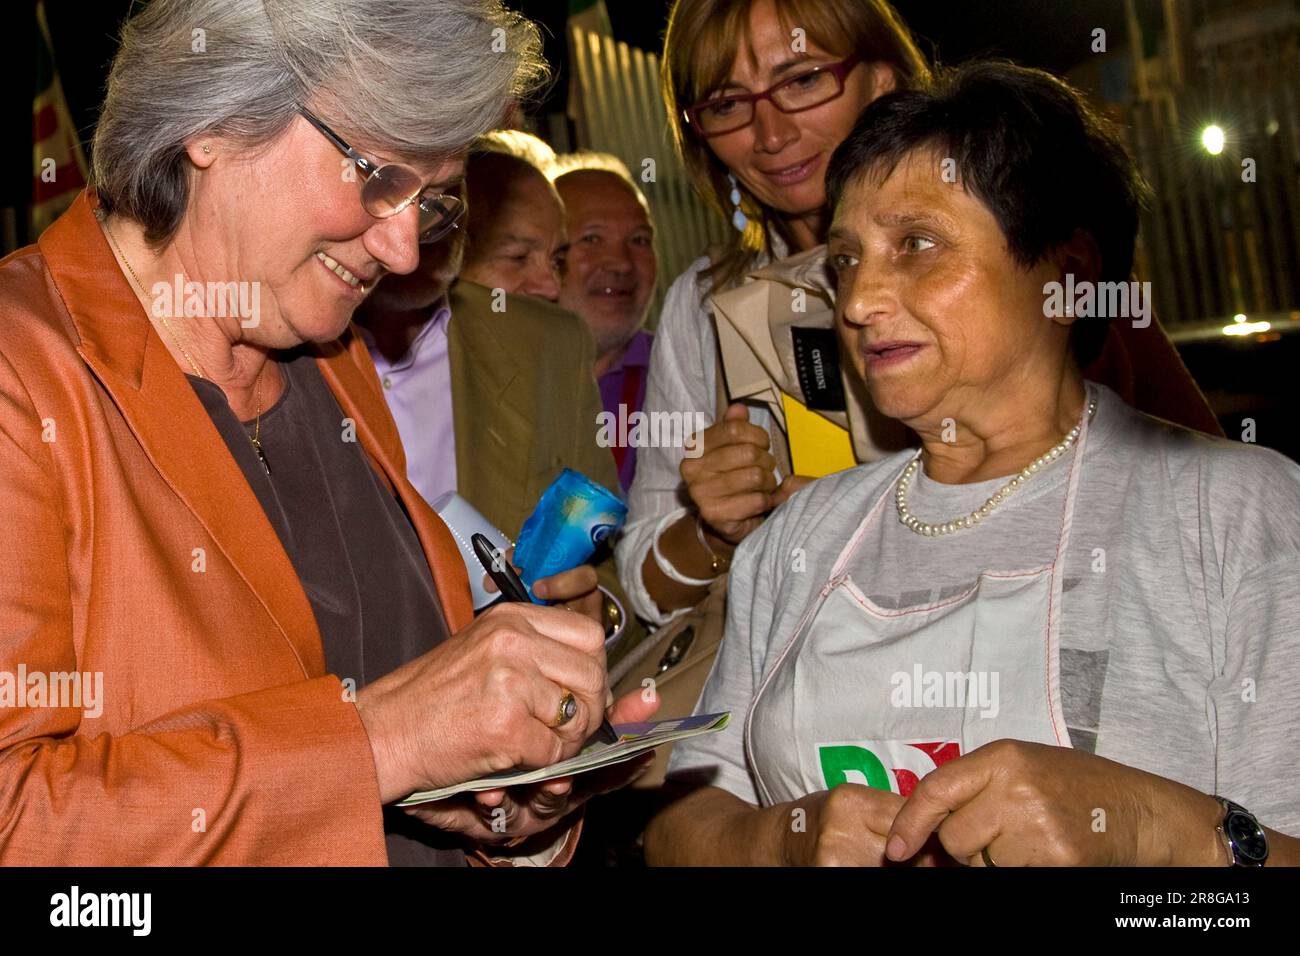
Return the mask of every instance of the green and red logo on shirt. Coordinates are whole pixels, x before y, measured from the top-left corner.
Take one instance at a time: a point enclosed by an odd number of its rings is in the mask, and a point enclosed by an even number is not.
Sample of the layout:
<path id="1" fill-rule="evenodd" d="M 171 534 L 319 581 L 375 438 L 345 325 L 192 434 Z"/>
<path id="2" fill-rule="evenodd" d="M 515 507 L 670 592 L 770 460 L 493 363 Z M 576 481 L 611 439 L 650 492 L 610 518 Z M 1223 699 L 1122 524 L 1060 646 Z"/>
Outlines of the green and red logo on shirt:
<path id="1" fill-rule="evenodd" d="M 858 741 L 850 743 L 817 744 L 819 763 L 826 788 L 830 789 L 842 783 L 854 783 L 909 796 L 920 779 L 938 766 L 960 755 L 960 745 L 954 741 Z"/>

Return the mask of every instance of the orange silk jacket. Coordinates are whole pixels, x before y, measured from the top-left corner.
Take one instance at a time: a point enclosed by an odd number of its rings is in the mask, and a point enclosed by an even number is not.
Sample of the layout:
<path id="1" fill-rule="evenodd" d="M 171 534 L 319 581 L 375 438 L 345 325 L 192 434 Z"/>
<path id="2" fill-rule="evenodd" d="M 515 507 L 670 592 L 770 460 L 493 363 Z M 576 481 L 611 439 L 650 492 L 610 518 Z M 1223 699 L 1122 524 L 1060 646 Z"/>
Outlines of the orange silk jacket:
<path id="1" fill-rule="evenodd" d="M 277 534 L 199 401 L 142 310 L 94 218 L 93 197 L 87 192 L 38 241 L 0 261 L 0 864 L 39 865 L 223 864 L 386 865 L 377 777 L 366 733 L 339 679 L 327 674 L 313 610 Z M 318 365 L 370 461 L 403 504 L 425 551 L 451 632 L 473 617 L 466 573 L 447 528 L 406 480 L 404 453 L 366 348 L 351 328 L 336 342 L 319 349 Z"/>

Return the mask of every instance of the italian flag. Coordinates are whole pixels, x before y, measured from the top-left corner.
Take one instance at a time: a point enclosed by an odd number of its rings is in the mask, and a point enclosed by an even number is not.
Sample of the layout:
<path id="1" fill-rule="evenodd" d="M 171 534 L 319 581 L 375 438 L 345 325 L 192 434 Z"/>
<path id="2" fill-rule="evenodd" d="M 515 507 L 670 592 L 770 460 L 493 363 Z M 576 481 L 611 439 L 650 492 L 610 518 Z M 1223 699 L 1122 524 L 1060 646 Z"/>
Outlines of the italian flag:
<path id="1" fill-rule="evenodd" d="M 36 11 L 38 27 L 36 92 L 33 102 L 33 173 L 31 215 L 31 233 L 33 240 L 68 207 L 87 183 L 87 163 L 66 103 L 55 65 L 43 0 L 38 0 Z"/>

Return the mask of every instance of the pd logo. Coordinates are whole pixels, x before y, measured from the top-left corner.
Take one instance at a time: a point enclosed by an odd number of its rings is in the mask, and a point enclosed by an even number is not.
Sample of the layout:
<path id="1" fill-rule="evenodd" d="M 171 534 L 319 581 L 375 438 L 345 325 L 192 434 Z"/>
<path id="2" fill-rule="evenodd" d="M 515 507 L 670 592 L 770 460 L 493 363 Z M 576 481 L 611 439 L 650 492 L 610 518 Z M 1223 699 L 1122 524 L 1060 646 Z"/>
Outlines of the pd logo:
<path id="1" fill-rule="evenodd" d="M 830 789 L 841 783 L 854 783 L 909 796 L 920 779 L 938 766 L 961 755 L 959 744 L 954 741 L 925 742 L 897 741 L 863 741 L 853 744 L 818 744 L 818 755 L 825 788 Z"/>

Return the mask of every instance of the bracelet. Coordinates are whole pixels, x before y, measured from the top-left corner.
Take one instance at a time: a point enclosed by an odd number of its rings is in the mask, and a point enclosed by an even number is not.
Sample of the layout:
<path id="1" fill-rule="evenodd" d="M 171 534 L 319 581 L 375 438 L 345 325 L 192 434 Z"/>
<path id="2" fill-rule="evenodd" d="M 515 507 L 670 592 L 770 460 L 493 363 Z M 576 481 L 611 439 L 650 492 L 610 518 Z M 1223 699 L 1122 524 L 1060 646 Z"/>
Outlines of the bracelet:
<path id="1" fill-rule="evenodd" d="M 719 576 L 729 570 L 730 559 L 718 556 L 709 544 L 704 533 L 702 520 L 697 512 L 695 519 L 695 528 L 698 539 L 701 545 L 709 555 L 711 560 L 711 569 L 715 576 Z"/>
<path id="2" fill-rule="evenodd" d="M 603 612 L 605 631 L 605 640 L 607 645 L 611 644 L 621 637 L 626 621 L 626 613 L 621 603 L 616 596 L 602 586 L 598 586 L 603 598 Z"/>
<path id="3" fill-rule="evenodd" d="M 662 533 L 668 525 L 680 517 L 678 513 L 670 513 L 655 527 L 652 539 L 652 553 L 656 564 L 662 573 L 671 580 L 688 587 L 709 587 L 716 578 L 706 579 L 697 579 L 686 576 L 668 562 L 661 552 L 659 546 L 659 540 Z"/>

